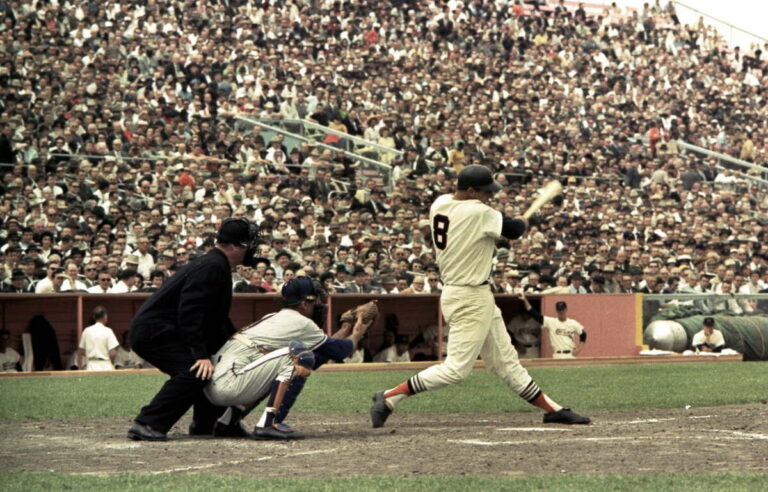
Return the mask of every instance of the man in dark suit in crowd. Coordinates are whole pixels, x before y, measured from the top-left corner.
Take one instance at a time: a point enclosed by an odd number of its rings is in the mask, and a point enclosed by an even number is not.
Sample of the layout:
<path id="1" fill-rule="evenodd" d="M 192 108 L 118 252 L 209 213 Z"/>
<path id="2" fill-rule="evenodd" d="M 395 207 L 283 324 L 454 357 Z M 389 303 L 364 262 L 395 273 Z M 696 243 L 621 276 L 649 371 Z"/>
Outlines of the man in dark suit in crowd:
<path id="1" fill-rule="evenodd" d="M 202 391 L 213 373 L 213 364 L 210 358 L 235 331 L 229 316 L 232 294 L 232 270 L 239 264 L 249 265 L 255 254 L 259 227 L 242 219 L 226 219 L 220 227 L 215 248 L 183 267 L 166 281 L 143 305 L 132 321 L 130 343 L 137 354 L 171 377 L 148 405 L 143 407 L 128 432 L 128 437 L 135 440 L 161 441 L 167 439 L 167 432 L 190 407 L 194 406 L 193 422 L 190 426 L 190 435 L 214 434 L 214 423 L 224 410 L 210 403 Z"/>

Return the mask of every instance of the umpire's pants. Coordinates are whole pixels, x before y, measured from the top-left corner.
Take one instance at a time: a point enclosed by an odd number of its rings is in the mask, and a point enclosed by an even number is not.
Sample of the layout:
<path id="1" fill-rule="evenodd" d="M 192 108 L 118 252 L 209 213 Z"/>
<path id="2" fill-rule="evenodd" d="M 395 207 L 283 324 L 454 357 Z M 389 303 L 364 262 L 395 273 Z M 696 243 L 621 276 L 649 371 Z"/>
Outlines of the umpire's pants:
<path id="1" fill-rule="evenodd" d="M 189 369 L 196 362 L 186 345 L 175 339 L 160 339 L 147 336 L 140 331 L 131 335 L 131 344 L 136 353 L 163 372 L 171 376 L 164 384 L 149 404 L 143 407 L 135 420 L 142 424 L 151 426 L 156 431 L 167 433 L 174 424 L 193 406 L 193 418 L 200 431 L 207 432 L 211 430 L 216 420 L 224 412 L 225 408 L 216 406 L 209 402 L 202 390 L 209 381 L 197 378 Z"/>

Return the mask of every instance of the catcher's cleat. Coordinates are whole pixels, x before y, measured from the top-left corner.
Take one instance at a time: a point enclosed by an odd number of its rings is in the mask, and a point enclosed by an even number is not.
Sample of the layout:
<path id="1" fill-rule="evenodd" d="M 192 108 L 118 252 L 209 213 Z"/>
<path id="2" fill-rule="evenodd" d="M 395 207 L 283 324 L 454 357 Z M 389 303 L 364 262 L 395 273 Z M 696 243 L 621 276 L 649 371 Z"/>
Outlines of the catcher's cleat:
<path id="1" fill-rule="evenodd" d="M 546 423 L 575 424 L 590 424 L 591 420 L 587 417 L 578 414 L 567 408 L 563 408 L 560 410 L 555 412 L 545 413 L 543 417 L 543 422 Z"/>
<path id="2" fill-rule="evenodd" d="M 373 397 L 373 404 L 370 410 L 371 421 L 373 428 L 378 428 L 383 427 L 387 419 L 392 412 L 392 411 L 386 403 L 384 396 L 384 391 L 376 393 Z"/>
<path id="3" fill-rule="evenodd" d="M 212 433 L 214 437 L 245 438 L 253 438 L 253 435 L 244 428 L 241 422 L 237 422 L 229 425 L 225 425 L 217 421 L 214 425 Z"/>
<path id="4" fill-rule="evenodd" d="M 289 432 L 284 431 L 277 427 L 256 427 L 251 435 L 252 435 L 252 439 L 259 440 L 281 440 L 285 441 L 290 440 L 304 439 L 304 435 L 298 432 L 292 430 Z"/>

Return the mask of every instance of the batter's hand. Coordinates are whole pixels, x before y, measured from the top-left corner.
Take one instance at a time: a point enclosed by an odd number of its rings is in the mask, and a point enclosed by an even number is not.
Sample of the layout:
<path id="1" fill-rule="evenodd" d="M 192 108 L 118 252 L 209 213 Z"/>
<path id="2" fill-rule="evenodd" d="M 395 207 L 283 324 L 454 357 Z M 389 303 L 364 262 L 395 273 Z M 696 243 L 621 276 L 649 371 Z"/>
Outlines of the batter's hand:
<path id="1" fill-rule="evenodd" d="M 195 364 L 190 368 L 190 372 L 196 372 L 195 377 L 203 380 L 207 380 L 211 378 L 213 374 L 214 367 L 210 359 L 200 359 L 195 361 Z"/>

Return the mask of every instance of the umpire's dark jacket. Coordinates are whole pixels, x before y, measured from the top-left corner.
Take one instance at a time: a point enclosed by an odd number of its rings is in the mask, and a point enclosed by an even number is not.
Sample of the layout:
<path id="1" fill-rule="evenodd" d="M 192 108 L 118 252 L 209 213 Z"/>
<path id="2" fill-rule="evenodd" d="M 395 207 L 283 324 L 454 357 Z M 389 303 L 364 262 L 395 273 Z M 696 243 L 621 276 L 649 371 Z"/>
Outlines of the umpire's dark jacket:
<path id="1" fill-rule="evenodd" d="M 188 346 L 194 360 L 210 358 L 235 331 L 229 317 L 232 295 L 232 277 L 230 264 L 226 256 L 219 249 L 215 248 L 208 253 L 184 266 L 167 280 L 142 306 L 132 321 L 131 330 L 131 343 L 135 346 L 137 341 L 145 344 L 155 342 L 159 345 L 176 342 Z"/>

